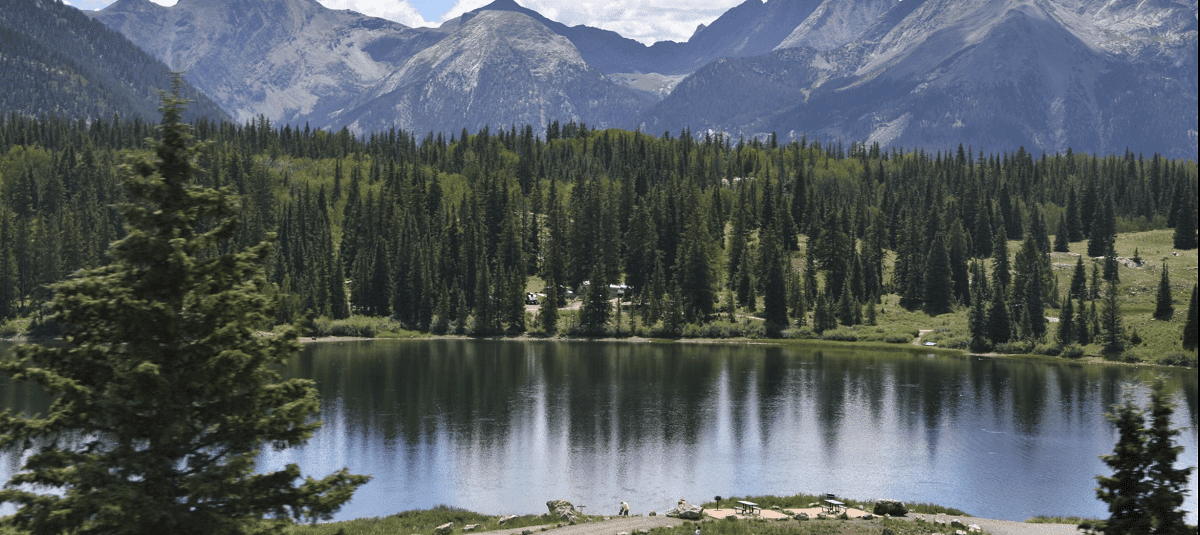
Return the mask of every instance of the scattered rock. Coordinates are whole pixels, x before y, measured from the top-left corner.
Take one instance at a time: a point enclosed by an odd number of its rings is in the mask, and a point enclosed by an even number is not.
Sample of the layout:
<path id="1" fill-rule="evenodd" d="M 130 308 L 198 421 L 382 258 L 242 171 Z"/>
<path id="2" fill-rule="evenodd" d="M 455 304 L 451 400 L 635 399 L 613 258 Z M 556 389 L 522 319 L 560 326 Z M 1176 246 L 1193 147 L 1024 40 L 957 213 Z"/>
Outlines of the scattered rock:
<path id="1" fill-rule="evenodd" d="M 808 514 L 804 512 L 800 512 L 794 516 L 795 519 L 799 521 L 805 521 L 809 520 L 809 516 Z"/>
<path id="2" fill-rule="evenodd" d="M 651 530 L 644 528 L 643 528 L 636 530 L 636 534 L 637 533 L 641 535 L 649 534 Z"/>
<path id="3" fill-rule="evenodd" d="M 577 523 L 579 516 L 573 505 L 569 501 L 563 500 L 552 500 L 547 502 L 547 506 L 551 515 L 556 517 L 563 521 L 573 525 Z"/>
<path id="4" fill-rule="evenodd" d="M 786 516 L 782 516 L 778 517 L 774 520 L 781 521 L 786 521 L 790 520 L 790 518 Z"/>
<path id="5" fill-rule="evenodd" d="M 526 529 L 522 531 L 522 535 L 533 535 L 534 531 L 530 529 Z"/>
<path id="6" fill-rule="evenodd" d="M 780 511 L 781 509 L 781 507 L 777 505 L 770 507 L 773 509 L 771 510 Z"/>
<path id="7" fill-rule="evenodd" d="M 506 515 L 508 516 L 504 516 L 500 517 L 499 521 L 499 525 L 503 525 L 507 523 L 509 521 L 516 518 L 516 515 Z"/>
<path id="8" fill-rule="evenodd" d="M 893 531 L 889 528 L 885 527 L 882 532 L 881 535 L 895 535 Z"/>
<path id="9" fill-rule="evenodd" d="M 702 520 L 704 508 L 690 504 L 685 500 L 681 498 L 676 508 L 667 512 L 665 516 L 689 520 Z"/>
<path id="10" fill-rule="evenodd" d="M 971 532 L 981 532 L 982 528 L 978 525 L 974 524 L 970 524 L 969 526 L 968 524 L 968 531 Z"/>
<path id="11" fill-rule="evenodd" d="M 657 515 L 656 511 L 650 511 L 648 514 L 648 516 L 655 517 L 653 516 L 657 516 Z"/>
<path id="12" fill-rule="evenodd" d="M 823 513 L 818 513 L 816 517 L 818 519 L 826 519 L 830 518 L 827 514 Z"/>
<path id="13" fill-rule="evenodd" d="M 865 520 L 870 520 L 874 518 L 874 515 L 870 513 L 868 513 L 859 518 L 861 518 Z"/>
<path id="14" fill-rule="evenodd" d="M 434 528 L 434 535 L 447 535 L 452 532 L 454 525 L 453 521 Z"/>
<path id="15" fill-rule="evenodd" d="M 956 530 L 955 535 L 967 535 L 966 532 L 960 529 L 961 530 Z"/>

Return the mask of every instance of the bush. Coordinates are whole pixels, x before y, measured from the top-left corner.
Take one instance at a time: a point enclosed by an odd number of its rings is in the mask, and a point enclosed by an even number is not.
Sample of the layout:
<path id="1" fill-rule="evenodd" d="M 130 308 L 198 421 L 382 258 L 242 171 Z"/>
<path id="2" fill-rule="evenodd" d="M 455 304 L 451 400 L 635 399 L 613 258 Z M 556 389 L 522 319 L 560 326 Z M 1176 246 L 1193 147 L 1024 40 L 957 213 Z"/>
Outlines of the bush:
<path id="1" fill-rule="evenodd" d="M 1138 351 L 1131 350 L 1127 350 L 1118 354 L 1112 353 L 1106 355 L 1106 359 L 1127 363 L 1136 363 L 1141 362 L 1144 360 Z"/>
<path id="2" fill-rule="evenodd" d="M 1064 358 L 1075 359 L 1082 358 L 1085 354 L 1083 348 L 1075 344 L 1071 344 L 1063 348 L 1060 354 L 1060 356 Z"/>
<path id="3" fill-rule="evenodd" d="M 1039 344 L 1034 348 L 1033 352 L 1037 354 L 1049 356 L 1057 356 L 1062 352 L 1062 348 L 1056 344 Z"/>
<path id="4" fill-rule="evenodd" d="M 852 342 L 858 341 L 858 335 L 853 330 L 846 328 L 836 328 L 838 329 L 827 330 L 823 332 L 820 338 L 824 340 Z"/>
<path id="5" fill-rule="evenodd" d="M 996 353 L 1005 354 L 1025 354 L 1030 353 L 1032 346 L 1029 342 L 1009 342 L 1007 343 L 1000 343 L 995 345 L 994 350 Z"/>
<path id="6" fill-rule="evenodd" d="M 881 515 L 886 514 L 890 516 L 903 516 L 907 515 L 908 511 L 907 507 L 901 502 L 897 500 L 880 500 L 874 504 L 872 513 L 876 515 Z"/>
<path id="7" fill-rule="evenodd" d="M 1172 352 L 1164 355 L 1158 359 L 1157 363 L 1163 365 L 1187 367 L 1197 367 L 1197 355 L 1177 352 Z"/>

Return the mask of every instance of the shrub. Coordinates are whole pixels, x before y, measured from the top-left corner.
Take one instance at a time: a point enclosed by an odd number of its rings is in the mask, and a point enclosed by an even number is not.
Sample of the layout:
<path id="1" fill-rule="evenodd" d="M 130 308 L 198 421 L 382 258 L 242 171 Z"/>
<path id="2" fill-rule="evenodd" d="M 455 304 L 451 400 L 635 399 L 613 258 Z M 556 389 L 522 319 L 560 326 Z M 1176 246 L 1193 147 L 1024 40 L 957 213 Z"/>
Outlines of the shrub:
<path id="1" fill-rule="evenodd" d="M 1157 363 L 1163 365 L 1187 367 L 1197 367 L 1197 358 L 1196 354 L 1191 354 L 1176 352 L 1172 352 L 1164 355 L 1158 359 Z"/>
<path id="2" fill-rule="evenodd" d="M 1082 358 L 1085 354 L 1083 348 L 1075 344 L 1071 344 L 1063 348 L 1060 354 L 1060 356 L 1064 358 L 1075 359 Z"/>
<path id="3" fill-rule="evenodd" d="M 874 504 L 872 513 L 876 515 L 881 515 L 886 514 L 890 516 L 903 516 L 907 515 L 908 511 L 907 507 L 901 502 L 897 500 L 880 500 Z"/>
<path id="4" fill-rule="evenodd" d="M 1021 342 L 1016 342 L 1000 343 L 995 345 L 994 350 L 996 353 L 1005 354 L 1026 354 L 1030 352 L 1032 348 L 1031 344 L 1027 342 Z"/>
<path id="5" fill-rule="evenodd" d="M 1062 348 L 1056 344 L 1039 344 L 1034 348 L 1033 352 L 1037 354 L 1049 356 L 1057 356 L 1062 352 Z"/>
<path id="6" fill-rule="evenodd" d="M 858 335 L 853 330 L 845 328 L 836 328 L 838 329 L 827 330 L 821 335 L 821 339 L 825 340 L 838 341 L 853 342 L 858 341 Z"/>

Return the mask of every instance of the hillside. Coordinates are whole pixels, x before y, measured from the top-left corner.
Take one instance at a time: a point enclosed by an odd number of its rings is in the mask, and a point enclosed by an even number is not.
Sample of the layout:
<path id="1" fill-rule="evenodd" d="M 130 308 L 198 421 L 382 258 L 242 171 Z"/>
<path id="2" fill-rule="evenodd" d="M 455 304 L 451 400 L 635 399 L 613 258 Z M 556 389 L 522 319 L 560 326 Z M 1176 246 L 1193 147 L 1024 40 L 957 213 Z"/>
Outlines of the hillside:
<path id="1" fill-rule="evenodd" d="M 111 118 L 114 114 L 146 120 L 157 120 L 158 92 L 170 89 L 172 76 L 168 68 L 125 38 L 72 7 L 50 0 L 14 0 L 6 3 L 0 14 L 0 111 L 26 116 L 51 115 L 75 119 Z M 186 86 L 183 93 L 194 102 L 189 109 L 191 116 L 220 120 L 229 118 L 218 106 L 194 88 Z"/>

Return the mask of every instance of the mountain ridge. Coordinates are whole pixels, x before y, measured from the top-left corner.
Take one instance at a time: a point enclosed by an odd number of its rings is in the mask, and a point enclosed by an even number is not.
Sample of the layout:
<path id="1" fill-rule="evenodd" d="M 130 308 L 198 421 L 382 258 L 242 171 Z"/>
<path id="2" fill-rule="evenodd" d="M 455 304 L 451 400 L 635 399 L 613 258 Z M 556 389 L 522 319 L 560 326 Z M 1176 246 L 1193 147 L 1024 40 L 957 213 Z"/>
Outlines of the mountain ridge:
<path id="1" fill-rule="evenodd" d="M 147 0 L 121 0 L 95 15 L 175 67 L 190 67 L 187 76 L 241 121 L 262 114 L 273 120 L 364 132 L 391 127 L 456 132 L 460 127 L 529 123 L 540 129 L 554 120 L 652 130 L 714 130 L 736 135 L 803 134 L 919 146 L 956 144 L 1025 146 L 1043 150 L 1117 151 L 1127 146 L 1177 156 L 1194 155 L 1197 149 L 1195 0 L 1147 0 L 1135 4 L 1088 0 L 983 0 L 964 10 L 962 0 L 746 0 L 697 30 L 687 42 L 661 42 L 648 46 L 608 30 L 558 23 L 511 0 L 499 0 L 434 28 L 412 28 L 348 12 L 328 10 L 312 0 L 276 0 L 273 17 L 259 0 L 233 8 L 227 0 L 184 0 L 171 8 L 152 7 Z M 538 56 L 563 59 L 551 74 Z"/>

